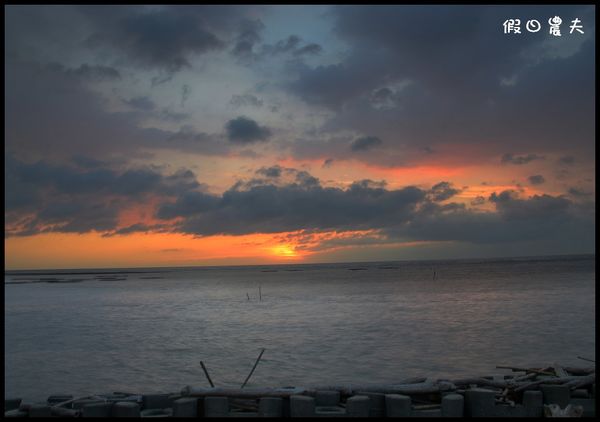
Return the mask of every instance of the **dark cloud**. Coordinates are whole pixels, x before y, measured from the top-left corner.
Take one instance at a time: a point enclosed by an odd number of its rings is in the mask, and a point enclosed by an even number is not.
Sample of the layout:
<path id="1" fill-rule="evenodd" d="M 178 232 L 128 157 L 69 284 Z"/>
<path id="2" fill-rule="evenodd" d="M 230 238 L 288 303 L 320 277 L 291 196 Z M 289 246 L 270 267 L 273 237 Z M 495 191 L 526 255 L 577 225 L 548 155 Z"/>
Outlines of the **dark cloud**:
<path id="1" fill-rule="evenodd" d="M 473 206 L 477 206 L 482 205 L 486 202 L 486 198 L 482 196 L 478 196 L 469 202 Z"/>
<path id="2" fill-rule="evenodd" d="M 443 201 L 449 199 L 462 191 L 459 189 L 453 188 L 451 183 L 447 182 L 441 182 L 431 187 L 433 188 L 428 192 L 430 196 L 433 201 Z"/>
<path id="3" fill-rule="evenodd" d="M 541 175 L 533 175 L 528 177 L 529 183 L 533 185 L 539 185 L 545 183 L 545 178 Z"/>
<path id="4" fill-rule="evenodd" d="M 114 13 L 102 9 L 99 24 L 87 41 L 87 45 L 93 48 L 108 47 L 115 51 L 120 51 L 131 63 L 143 68 L 154 68 L 170 72 L 175 72 L 190 66 L 190 57 L 223 48 L 225 44 L 214 32 L 207 17 L 203 17 L 201 13 L 191 13 L 190 9 L 185 7 L 141 8 L 127 8 L 117 7 Z M 103 6 L 97 6 L 92 9 L 86 8 L 81 9 L 89 16 Z"/>
<path id="5" fill-rule="evenodd" d="M 262 32 L 266 26 L 258 19 L 243 19 L 240 25 L 239 33 L 236 38 L 235 44 L 231 52 L 234 56 L 243 61 L 253 60 L 255 57 L 254 47 L 262 40 Z"/>
<path id="6" fill-rule="evenodd" d="M 368 150 L 382 145 L 383 141 L 379 138 L 375 136 L 367 136 L 358 138 L 352 142 L 351 147 L 352 151 L 359 152 Z"/>
<path id="7" fill-rule="evenodd" d="M 190 86 L 188 84 L 184 84 L 182 87 L 181 92 L 181 97 L 180 106 L 183 107 L 184 107 L 185 103 L 190 96 L 192 91 Z"/>
<path id="8" fill-rule="evenodd" d="M 75 163 L 79 166 L 64 164 L 55 164 L 44 161 L 26 163 L 9 154 L 5 160 L 5 221 L 7 235 L 28 235 L 50 231 L 69 232 L 108 231 L 117 229 L 119 212 L 134 204 L 142 204 L 153 196 L 165 197 L 181 195 L 186 192 L 203 189 L 190 170 L 180 170 L 169 175 L 165 175 L 152 168 L 133 168 L 122 170 L 110 167 L 107 163 L 90 161 L 80 156 Z"/>
<path id="9" fill-rule="evenodd" d="M 529 154 L 520 156 L 516 156 L 511 153 L 507 153 L 502 156 L 501 161 L 502 164 L 510 164 L 521 165 L 526 164 L 532 161 L 537 160 L 544 159 L 540 156 L 535 154 Z"/>
<path id="10" fill-rule="evenodd" d="M 269 167 L 267 168 L 263 167 L 256 171 L 256 174 L 261 175 L 268 178 L 278 178 L 280 177 L 282 173 L 282 169 L 280 166 L 276 165 L 276 166 Z"/>
<path id="11" fill-rule="evenodd" d="M 77 68 L 73 69 L 66 69 L 67 74 L 71 74 L 84 79 L 92 81 L 109 81 L 116 80 L 121 78 L 119 71 L 114 68 L 106 66 L 102 66 L 98 65 L 91 66 L 87 64 L 83 64 Z"/>
<path id="12" fill-rule="evenodd" d="M 541 37 L 506 37 L 500 29 L 507 15 L 524 16 L 559 14 L 566 20 L 580 17 L 593 34 L 595 25 L 594 8 L 587 6 L 516 6 L 512 7 L 486 6 L 479 7 L 463 6 L 434 7 L 405 5 L 376 7 L 360 6 L 334 8 L 338 35 L 349 45 L 348 55 L 334 64 L 311 66 L 296 62 L 290 69 L 291 80 L 287 86 L 288 91 L 310 104 L 329 108 L 335 112 L 322 128 L 330 132 L 353 130 L 363 133 L 376 133 L 386 141 L 385 148 L 391 153 L 401 146 L 406 149 L 405 158 L 412 161 L 471 160 L 492 157 L 503 152 L 501 147 L 515 149 L 524 146 L 541 151 L 563 151 L 574 147 L 590 151 L 594 136 L 594 63 L 594 37 L 549 40 Z M 418 153 L 423 145 L 446 153 L 432 157 Z M 361 160 L 380 164 L 380 157 L 365 156 Z M 544 94 L 544 87 L 554 87 L 552 95 Z"/>
<path id="13" fill-rule="evenodd" d="M 328 158 L 323 162 L 322 167 L 327 168 L 331 167 L 333 165 L 334 159 L 332 158 Z"/>
<path id="14" fill-rule="evenodd" d="M 241 95 L 233 95 L 229 102 L 229 104 L 236 108 L 247 106 L 250 106 L 258 108 L 262 107 L 263 101 L 254 95 L 252 94 L 245 94 Z"/>
<path id="15" fill-rule="evenodd" d="M 592 196 L 592 192 L 588 192 L 584 190 L 572 187 L 568 189 L 568 194 L 574 197 L 579 198 L 585 198 L 590 197 Z"/>
<path id="16" fill-rule="evenodd" d="M 272 134 L 270 129 L 264 126 L 260 126 L 257 122 L 249 118 L 242 116 L 240 116 L 227 122 L 225 126 L 227 136 L 229 140 L 234 143 L 245 144 L 264 141 L 267 141 Z"/>
<path id="17" fill-rule="evenodd" d="M 571 156 L 563 156 L 558 159 L 558 163 L 564 165 L 571 165 L 575 163 L 575 157 Z"/>

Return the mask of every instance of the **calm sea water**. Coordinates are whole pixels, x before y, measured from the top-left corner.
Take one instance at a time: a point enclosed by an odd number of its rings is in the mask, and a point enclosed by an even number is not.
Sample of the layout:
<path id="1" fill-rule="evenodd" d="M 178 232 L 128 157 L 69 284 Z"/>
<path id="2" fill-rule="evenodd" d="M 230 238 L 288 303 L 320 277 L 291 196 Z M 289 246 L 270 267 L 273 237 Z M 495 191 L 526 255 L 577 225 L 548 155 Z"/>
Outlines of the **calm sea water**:
<path id="1" fill-rule="evenodd" d="M 261 348 L 267 349 L 248 386 L 306 386 L 324 383 L 393 382 L 412 376 L 453 377 L 507 373 L 494 367 L 498 365 L 542 365 L 559 362 L 565 365 L 586 366 L 576 355 L 595 356 L 595 256 L 522 259 L 375 263 L 132 270 L 128 273 L 108 274 L 125 280 L 98 280 L 98 273 L 120 270 L 99 270 L 94 274 L 19 273 L 5 273 L 5 282 L 25 284 L 5 284 L 5 396 L 18 396 L 30 400 L 45 400 L 52 392 L 79 395 L 125 391 L 138 393 L 179 391 L 185 385 L 208 386 L 198 361 L 203 359 L 216 386 L 239 386 L 247 376 Z M 86 278 L 80 283 L 28 283 L 37 277 Z"/>

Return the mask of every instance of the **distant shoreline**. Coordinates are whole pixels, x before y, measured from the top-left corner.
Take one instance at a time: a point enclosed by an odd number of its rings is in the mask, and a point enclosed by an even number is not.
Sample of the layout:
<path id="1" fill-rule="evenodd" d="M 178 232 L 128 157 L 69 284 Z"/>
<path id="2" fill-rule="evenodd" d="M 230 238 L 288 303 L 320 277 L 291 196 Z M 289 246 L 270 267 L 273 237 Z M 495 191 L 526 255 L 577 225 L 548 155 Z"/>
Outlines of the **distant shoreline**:
<path id="1" fill-rule="evenodd" d="M 237 265 L 203 265 L 179 267 L 175 266 L 145 267 L 110 267 L 94 268 L 90 267 L 82 268 L 33 269 L 5 270 L 5 275 L 38 275 L 42 274 L 63 275 L 120 274 L 141 274 L 149 272 L 171 272 L 185 270 L 220 269 L 237 268 L 297 267 L 301 266 L 305 267 L 323 265 L 358 265 L 377 264 L 400 263 L 426 263 L 467 262 L 497 262 L 510 261 L 559 260 L 563 259 L 574 260 L 582 260 L 595 258 L 595 253 L 587 254 L 551 255 L 517 256 L 494 257 L 484 258 L 459 258 L 451 259 L 395 260 L 371 261 L 326 262 L 292 263 Z"/>

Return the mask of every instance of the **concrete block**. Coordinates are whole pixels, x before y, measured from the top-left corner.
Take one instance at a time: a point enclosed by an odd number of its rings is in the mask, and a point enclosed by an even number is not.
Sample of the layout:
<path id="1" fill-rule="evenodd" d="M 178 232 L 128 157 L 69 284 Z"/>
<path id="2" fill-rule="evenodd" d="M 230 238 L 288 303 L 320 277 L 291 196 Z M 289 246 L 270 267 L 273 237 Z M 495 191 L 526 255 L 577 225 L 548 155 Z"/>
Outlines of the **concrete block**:
<path id="1" fill-rule="evenodd" d="M 18 409 L 23 399 L 19 398 L 11 398 L 9 399 L 5 399 L 5 412 L 8 411 Z"/>
<path id="2" fill-rule="evenodd" d="M 540 389 L 543 394 L 543 404 L 556 404 L 562 408 L 564 408 L 569 404 L 570 398 L 570 390 L 568 386 L 564 385 L 540 385 Z"/>
<path id="3" fill-rule="evenodd" d="M 370 403 L 371 401 L 369 397 L 364 395 L 356 395 L 347 399 L 346 404 L 346 411 L 348 417 L 368 417 L 370 413 Z"/>
<path id="4" fill-rule="evenodd" d="M 411 416 L 412 417 L 442 417 L 442 413 L 441 409 L 430 409 L 426 410 L 418 410 L 412 411 Z"/>
<path id="5" fill-rule="evenodd" d="M 346 409 L 340 406 L 316 406 L 315 413 L 317 417 L 346 417 L 347 415 Z"/>
<path id="6" fill-rule="evenodd" d="M 172 401 L 170 399 L 171 394 L 151 394 L 147 395 L 142 395 L 142 409 L 159 409 L 168 408 L 172 407 Z"/>
<path id="7" fill-rule="evenodd" d="M 28 412 L 18 409 L 11 409 L 13 410 L 5 411 L 5 414 L 4 412 L 5 417 L 28 417 Z"/>
<path id="8" fill-rule="evenodd" d="M 264 397 L 259 400 L 258 417 L 282 417 L 283 399 L 275 397 Z"/>
<path id="9" fill-rule="evenodd" d="M 78 410 L 61 407 L 53 407 L 52 406 L 51 411 L 53 417 L 80 417 L 81 415 L 81 410 Z"/>
<path id="10" fill-rule="evenodd" d="M 465 391 L 465 404 L 464 409 L 466 417 L 488 417 L 494 415 L 495 395 L 494 391 L 481 388 L 474 388 Z"/>
<path id="11" fill-rule="evenodd" d="M 520 405 L 511 406 L 506 404 L 500 404 L 495 406 L 494 410 L 494 414 L 492 416 L 496 417 L 521 418 L 526 417 L 526 410 L 524 406 Z"/>
<path id="12" fill-rule="evenodd" d="M 47 404 L 51 406 L 67 401 L 74 399 L 73 395 L 61 394 L 54 394 L 50 396 L 49 396 L 47 400 Z"/>
<path id="13" fill-rule="evenodd" d="M 229 401 L 227 397 L 204 397 L 204 417 L 227 417 L 229 414 Z"/>
<path id="14" fill-rule="evenodd" d="M 524 408 L 525 416 L 528 417 L 543 417 L 543 393 L 540 391 L 525 391 L 523 394 L 523 398 L 522 403 Z"/>
<path id="15" fill-rule="evenodd" d="M 340 401 L 340 393 L 337 391 L 317 391 L 315 397 L 315 402 L 316 406 L 337 406 Z"/>
<path id="16" fill-rule="evenodd" d="M 411 398 L 408 396 L 396 394 L 385 394 L 386 416 L 389 417 L 410 417 L 411 411 Z"/>
<path id="17" fill-rule="evenodd" d="M 315 399 L 312 397 L 300 395 L 291 395 L 289 399 L 290 401 L 290 417 L 313 417 L 317 414 L 315 412 L 316 408 Z"/>
<path id="18" fill-rule="evenodd" d="M 589 398 L 586 399 L 582 398 L 572 398 L 569 403 L 573 406 L 583 406 L 583 412 L 582 417 L 595 417 L 595 399 Z"/>
<path id="19" fill-rule="evenodd" d="M 173 409 L 171 408 L 164 408 L 160 409 L 147 409 L 141 410 L 140 415 L 142 417 L 150 417 L 154 418 L 167 417 L 172 417 L 173 413 Z"/>
<path id="20" fill-rule="evenodd" d="M 188 397 L 190 398 L 179 398 L 173 402 L 173 417 L 198 417 L 198 398 Z"/>
<path id="21" fill-rule="evenodd" d="M 91 404 L 87 404 L 82 407 L 81 412 L 83 417 L 111 417 L 113 403 L 93 403 Z"/>
<path id="22" fill-rule="evenodd" d="M 441 412 L 443 417 L 464 417 L 464 398 L 462 395 L 453 393 L 454 394 L 448 394 L 443 396 L 441 402 Z"/>
<path id="23" fill-rule="evenodd" d="M 112 417 L 140 417 L 140 407 L 137 403 L 129 402 L 115 402 L 112 408 Z"/>
<path id="24" fill-rule="evenodd" d="M 386 409 L 385 400 L 385 394 L 381 393 L 363 392 L 359 392 L 356 394 L 369 397 L 370 401 L 370 405 L 369 414 L 370 417 L 385 417 L 385 407 Z"/>
<path id="25" fill-rule="evenodd" d="M 577 389 L 571 392 L 571 398 L 590 398 L 590 395 L 587 389 Z"/>
<path id="26" fill-rule="evenodd" d="M 45 404 L 34 404 L 30 407 L 29 412 L 29 417 L 51 417 L 52 415 L 50 406 L 49 406 Z"/>

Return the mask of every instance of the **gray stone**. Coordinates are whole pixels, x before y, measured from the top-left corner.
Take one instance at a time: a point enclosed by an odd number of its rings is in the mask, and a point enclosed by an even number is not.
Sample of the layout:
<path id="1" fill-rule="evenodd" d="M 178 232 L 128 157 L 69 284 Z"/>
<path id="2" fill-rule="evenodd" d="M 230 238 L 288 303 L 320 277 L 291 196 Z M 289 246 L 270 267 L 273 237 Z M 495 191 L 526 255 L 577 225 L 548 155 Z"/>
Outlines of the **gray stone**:
<path id="1" fill-rule="evenodd" d="M 8 399 L 5 399 L 5 412 L 8 411 L 12 410 L 19 409 L 22 399 L 20 398 L 12 398 Z"/>
<path id="2" fill-rule="evenodd" d="M 443 396 L 441 402 L 441 411 L 443 417 L 464 417 L 464 398 L 462 395 L 453 393 L 454 394 L 448 394 Z"/>
<path id="3" fill-rule="evenodd" d="M 282 417 L 283 399 L 275 397 L 264 397 L 259 400 L 258 417 Z"/>
<path id="4" fill-rule="evenodd" d="M 340 401 L 340 392 L 331 390 L 333 391 L 317 391 L 315 397 L 315 402 L 316 406 L 337 406 Z"/>
<path id="5" fill-rule="evenodd" d="M 173 417 L 198 417 L 198 398 L 188 397 L 190 398 L 179 398 L 173 402 Z"/>
<path id="6" fill-rule="evenodd" d="M 290 401 L 290 417 L 314 417 L 316 413 L 315 412 L 316 410 L 315 399 L 312 397 L 300 395 L 291 395 L 289 399 Z"/>
<path id="7" fill-rule="evenodd" d="M 113 404 L 112 413 L 112 417 L 140 417 L 140 407 L 137 403 L 129 402 L 117 402 Z"/>
<path id="8" fill-rule="evenodd" d="M 494 413 L 490 416 L 499 417 L 526 417 L 526 411 L 524 406 L 520 405 L 511 406 L 506 404 L 499 404 L 494 406 Z"/>
<path id="9" fill-rule="evenodd" d="M 227 397 L 204 397 L 204 413 L 205 417 L 227 417 L 229 414 L 229 401 Z"/>
<path id="10" fill-rule="evenodd" d="M 363 395 L 356 395 L 347 399 L 346 404 L 346 411 L 348 417 L 369 417 L 370 411 L 370 397 Z"/>
<path id="11" fill-rule="evenodd" d="M 172 407 L 172 400 L 170 400 L 171 394 L 165 393 L 155 394 L 143 395 L 142 400 L 142 409 L 161 409 L 168 408 Z"/>
<path id="12" fill-rule="evenodd" d="M 586 399 L 582 398 L 572 398 L 569 403 L 573 406 L 583 406 L 583 413 L 582 417 L 595 417 L 595 399 L 590 398 Z"/>
<path id="13" fill-rule="evenodd" d="M 25 411 L 18 409 L 11 409 L 13 410 L 5 411 L 5 417 L 27 417 L 28 415 L 29 414 Z"/>
<path id="14" fill-rule="evenodd" d="M 543 395 L 541 391 L 525 391 L 523 394 L 523 398 L 522 403 L 525 410 L 525 417 L 543 417 Z"/>
<path id="15" fill-rule="evenodd" d="M 411 413 L 411 398 L 408 396 L 396 394 L 389 394 L 385 396 L 386 412 L 386 417 L 410 417 Z"/>
<path id="16" fill-rule="evenodd" d="M 495 395 L 494 391 L 481 388 L 474 388 L 465 391 L 465 405 L 464 409 L 466 417 L 488 417 L 493 416 L 495 404 Z"/>
<path id="17" fill-rule="evenodd" d="M 369 416 L 372 417 L 385 417 L 385 394 L 381 393 L 363 392 L 359 392 L 356 394 L 369 397 L 370 401 L 370 405 Z"/>
<path id="18" fill-rule="evenodd" d="M 83 417 L 110 417 L 113 404 L 111 403 L 94 403 L 90 404 L 87 404 L 82 407 L 81 412 Z"/>
<path id="19" fill-rule="evenodd" d="M 30 408 L 28 413 L 30 418 L 31 417 L 51 417 L 52 415 L 50 406 L 49 406 L 45 404 L 33 404 Z"/>
<path id="20" fill-rule="evenodd" d="M 570 398 L 570 390 L 568 386 L 564 385 L 541 385 L 540 388 L 543 394 L 543 404 L 556 404 L 562 408 L 564 408 L 569 404 Z"/>

